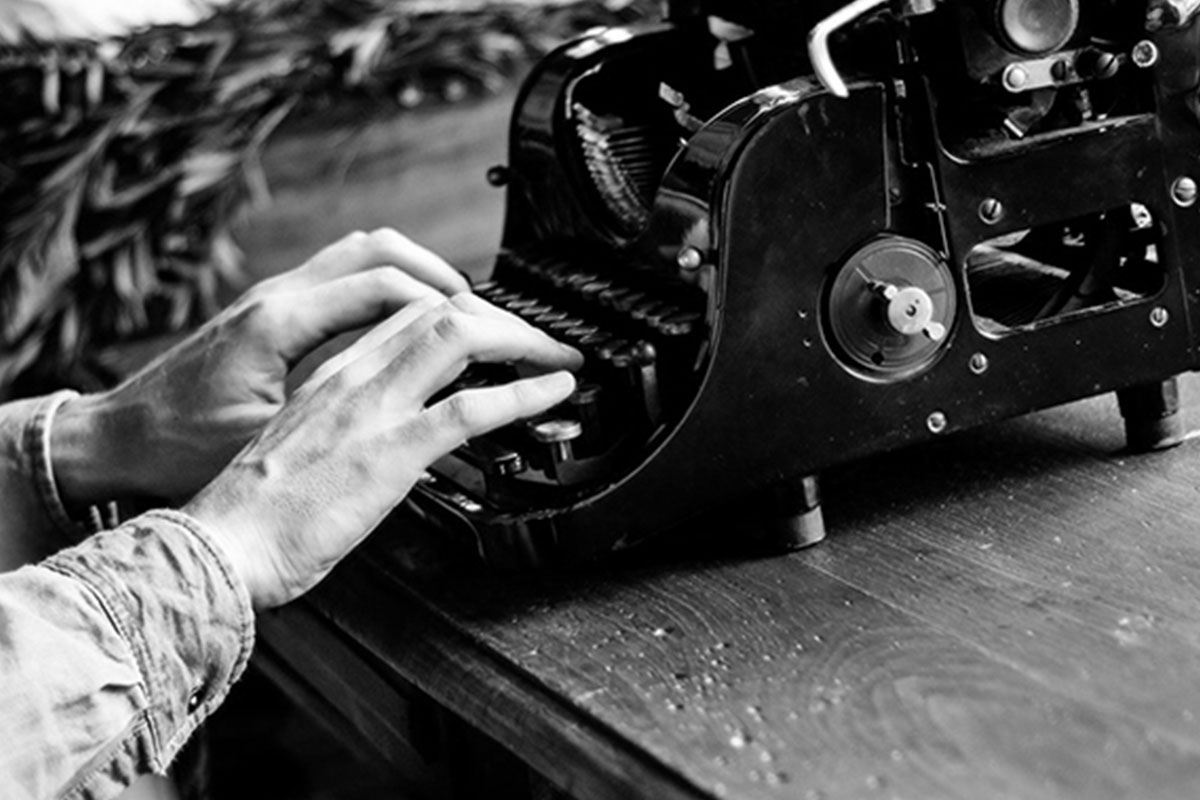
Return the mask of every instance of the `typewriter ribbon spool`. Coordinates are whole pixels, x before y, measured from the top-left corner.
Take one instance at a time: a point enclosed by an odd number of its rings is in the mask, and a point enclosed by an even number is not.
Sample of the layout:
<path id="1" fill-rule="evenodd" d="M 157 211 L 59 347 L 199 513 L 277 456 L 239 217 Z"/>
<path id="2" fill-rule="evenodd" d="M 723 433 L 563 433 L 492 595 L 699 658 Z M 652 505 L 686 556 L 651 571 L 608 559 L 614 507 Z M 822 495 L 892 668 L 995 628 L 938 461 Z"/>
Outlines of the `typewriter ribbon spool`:
<path id="1" fill-rule="evenodd" d="M 867 377 L 882 380 L 900 380 L 910 377 L 931 364 L 948 341 L 948 331 L 953 323 L 957 302 L 952 276 L 943 259 L 926 244 L 906 237 L 888 236 L 874 240 L 854 252 L 836 273 L 827 295 L 826 318 L 835 353 L 854 371 Z"/>

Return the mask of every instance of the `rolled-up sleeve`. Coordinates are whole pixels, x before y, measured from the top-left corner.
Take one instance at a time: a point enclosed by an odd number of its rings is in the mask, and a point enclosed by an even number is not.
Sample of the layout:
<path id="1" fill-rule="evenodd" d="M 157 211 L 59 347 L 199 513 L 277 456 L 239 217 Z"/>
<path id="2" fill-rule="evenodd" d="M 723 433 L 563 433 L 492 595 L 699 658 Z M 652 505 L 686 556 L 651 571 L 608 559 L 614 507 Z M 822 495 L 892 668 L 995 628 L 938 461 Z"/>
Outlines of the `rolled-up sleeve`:
<path id="1" fill-rule="evenodd" d="M 197 522 L 178 512 L 156 511 L 94 536 L 39 563 L 0 576 L 0 743 L 0 782 L 6 798 L 112 798 L 142 773 L 163 771 L 199 724 L 220 704 L 245 667 L 253 645 L 253 615 L 248 595 L 221 551 Z"/>

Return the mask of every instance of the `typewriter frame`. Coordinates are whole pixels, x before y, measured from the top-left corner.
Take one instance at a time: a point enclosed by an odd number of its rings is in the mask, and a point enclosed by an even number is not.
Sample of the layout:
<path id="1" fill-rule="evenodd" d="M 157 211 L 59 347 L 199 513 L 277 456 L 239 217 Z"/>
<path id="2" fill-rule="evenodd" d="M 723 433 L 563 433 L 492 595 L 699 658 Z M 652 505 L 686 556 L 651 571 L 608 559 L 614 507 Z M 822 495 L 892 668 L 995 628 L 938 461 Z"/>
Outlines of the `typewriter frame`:
<path id="1" fill-rule="evenodd" d="M 915 75 L 851 80 L 847 99 L 837 98 L 814 77 L 804 76 L 755 91 L 723 108 L 685 143 L 663 177 L 647 232 L 620 245 L 664 272 L 695 280 L 696 265 L 681 266 L 678 254 L 690 247 L 700 252 L 709 305 L 709 352 L 694 398 L 680 418 L 651 438 L 637 465 L 611 482 L 557 507 L 494 511 L 435 471 L 414 493 L 414 504 L 444 521 L 466 525 L 486 560 L 502 566 L 575 562 L 630 546 L 689 518 L 780 487 L 797 494 L 795 512 L 819 514 L 812 476 L 832 465 L 1115 389 L 1129 418 L 1131 442 L 1149 427 L 1145 448 L 1172 444 L 1178 437 L 1157 427 L 1173 413 L 1171 376 L 1198 366 L 1193 308 L 1200 299 L 1200 230 L 1194 205 L 1179 202 L 1177 179 L 1196 173 L 1200 131 L 1190 100 L 1199 71 L 1196 24 L 1149 34 L 1163 57 L 1153 83 L 1155 112 L 1104 122 L 972 160 L 950 153 L 937 136 L 934 93 Z M 965 258 L 976 243 L 1049 220 L 1061 220 L 1115 208 L 1133 200 L 1149 209 L 1162 233 L 1157 254 L 1165 279 L 1158 293 L 1112 307 L 1097 307 L 1008 332 L 983 331 L 974 321 Z M 913 237 L 945 257 L 961 307 L 934 359 L 910 377 L 884 381 L 856 372 L 832 354 L 826 299 L 830 280 L 852 252 L 883 234 Z M 684 48 L 700 34 L 688 22 L 591 35 L 556 50 L 531 74 L 516 103 L 511 133 L 505 248 L 548 237 L 614 238 L 597 225 L 587 197 L 570 191 L 581 184 L 562 142 L 563 103 L 571 82 L 610 59 L 632 57 L 645 49 Z M 783 534 L 783 545 L 807 544 L 821 535 L 810 530 Z M 1004 213 L 997 219 L 980 211 L 998 201 Z M 912 207 L 930 209 L 914 224 Z"/>

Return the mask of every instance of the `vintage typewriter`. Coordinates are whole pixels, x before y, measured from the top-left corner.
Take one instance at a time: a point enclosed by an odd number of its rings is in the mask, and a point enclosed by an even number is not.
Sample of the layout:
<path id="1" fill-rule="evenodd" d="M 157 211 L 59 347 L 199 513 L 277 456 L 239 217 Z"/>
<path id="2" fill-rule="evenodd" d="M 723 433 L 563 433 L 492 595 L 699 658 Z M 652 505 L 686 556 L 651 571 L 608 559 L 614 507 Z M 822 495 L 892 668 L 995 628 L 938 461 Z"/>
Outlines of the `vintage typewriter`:
<path id="1" fill-rule="evenodd" d="M 572 562 L 634 544 L 664 529 L 751 496 L 774 505 L 770 537 L 780 546 L 802 546 L 823 537 L 816 476 L 829 465 L 1098 393 L 1117 390 L 1130 448 L 1168 447 L 1182 437 L 1174 375 L 1197 366 L 1194 306 L 1200 301 L 1200 93 L 1200 27 L 1196 0 L 903 0 L 675 4 L 662 25 L 594 32 L 550 54 L 530 75 L 515 105 L 508 164 L 488 176 L 508 191 L 503 250 L 481 295 L 580 349 L 587 356 L 575 395 L 554 411 L 470 442 L 432 468 L 411 499 L 422 512 L 470 532 L 485 558 L 502 565 Z M 472 366 L 454 388 L 510 379 L 514 367 Z"/>

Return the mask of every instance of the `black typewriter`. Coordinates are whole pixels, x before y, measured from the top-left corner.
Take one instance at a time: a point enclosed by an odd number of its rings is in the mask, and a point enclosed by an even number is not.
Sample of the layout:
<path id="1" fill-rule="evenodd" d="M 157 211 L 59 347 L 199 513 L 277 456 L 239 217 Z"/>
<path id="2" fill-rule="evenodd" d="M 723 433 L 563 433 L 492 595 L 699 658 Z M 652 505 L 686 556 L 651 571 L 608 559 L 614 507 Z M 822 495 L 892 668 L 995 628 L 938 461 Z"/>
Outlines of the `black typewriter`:
<path id="1" fill-rule="evenodd" d="M 494 275 L 477 292 L 585 353 L 576 394 L 549 413 L 469 442 L 430 470 L 410 499 L 422 512 L 470 532 L 485 558 L 500 565 L 574 562 L 635 544 L 660 531 L 748 497 L 769 498 L 777 514 L 771 535 L 781 547 L 809 545 L 823 537 L 816 475 L 833 464 L 1102 392 L 1117 391 L 1131 448 L 1169 447 L 1183 437 L 1174 375 L 1198 365 L 1193 309 L 1200 300 L 1200 227 L 1196 204 L 1200 174 L 1200 29 L 1194 0 L 860 0 L 852 3 L 719 0 L 673 6 L 662 25 L 596 31 L 549 54 L 525 81 L 511 121 L 510 163 L 488 175 L 507 190 L 507 219 Z M 477 364 L 454 388 L 506 380 L 513 367 Z"/>

